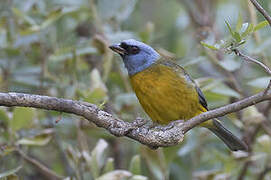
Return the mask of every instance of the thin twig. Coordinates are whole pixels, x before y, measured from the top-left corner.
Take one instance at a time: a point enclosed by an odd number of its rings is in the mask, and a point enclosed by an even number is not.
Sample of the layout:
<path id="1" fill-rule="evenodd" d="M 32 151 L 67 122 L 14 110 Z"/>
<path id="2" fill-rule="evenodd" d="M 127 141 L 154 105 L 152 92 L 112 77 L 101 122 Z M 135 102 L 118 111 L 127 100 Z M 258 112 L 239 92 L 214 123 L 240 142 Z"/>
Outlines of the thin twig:
<path id="1" fill-rule="evenodd" d="M 265 94 L 271 87 L 271 78 L 269 82 L 269 83 L 266 89 L 265 90 Z"/>
<path id="2" fill-rule="evenodd" d="M 271 71 L 270 68 L 263 63 L 257 60 L 246 55 L 242 53 L 237 49 L 235 49 L 233 50 L 236 55 L 239 56 L 243 59 L 247 61 L 255 63 L 259 65 L 263 68 L 264 68 L 265 71 L 270 75 L 271 75 Z"/>
<path id="3" fill-rule="evenodd" d="M 201 114 L 189 120 L 184 123 L 184 132 L 186 132 L 197 125 L 209 119 L 215 118 L 216 117 L 220 117 L 225 115 L 229 113 L 238 111 L 246 107 L 257 104 L 259 102 L 256 97 L 258 96 L 261 97 L 267 97 L 266 100 L 271 100 L 271 90 L 269 89 L 266 94 L 264 91 L 255 95 L 249 97 L 231 104 L 218 108 L 209 111 Z"/>
<path id="4" fill-rule="evenodd" d="M 31 157 L 30 157 L 22 151 L 19 149 L 17 149 L 17 151 L 23 159 L 30 163 L 32 165 L 39 169 L 41 173 L 50 179 L 59 180 L 64 179 L 64 177 L 57 174 L 53 171 L 48 168 L 35 159 Z"/>
<path id="5" fill-rule="evenodd" d="M 245 163 L 240 172 L 238 176 L 237 180 L 243 180 L 247 171 L 247 170 L 249 167 L 251 163 L 250 159 L 249 161 L 245 162 Z"/>
<path id="6" fill-rule="evenodd" d="M 271 17 L 265 10 L 257 1 L 258 0 L 250 0 L 251 2 L 255 7 L 265 18 L 268 22 L 271 27 Z M 260 62 L 256 60 L 257 61 L 254 63 L 256 63 L 260 65 L 271 75 L 271 71 L 270 70 L 267 66 Z M 269 90 L 271 87 L 271 80 L 270 80 L 268 85 L 265 91 L 265 92 Z M 254 60 L 256 59 L 252 59 L 251 57 L 250 61 L 251 59 Z"/>
<path id="7" fill-rule="evenodd" d="M 271 27 L 271 18 L 267 13 L 256 0 L 250 0 L 250 1 L 256 8 L 265 18 L 269 23 Z M 248 61 L 251 61 L 258 64 L 263 67 L 268 74 L 270 75 L 270 70 L 267 66 L 260 62 L 254 59 L 247 56 L 241 56 L 244 55 L 237 50 L 234 50 L 235 54 L 242 57 L 244 59 Z M 244 165 L 238 177 L 238 180 L 240 180 L 244 179 L 246 173 L 251 163 L 250 161 L 247 161 Z M 247 142 L 250 148 L 254 142 L 255 141 L 255 137 L 260 128 L 261 125 L 256 125 L 258 126 L 254 127 L 252 136 L 250 136 L 249 141 L 251 142 Z M 271 80 L 270 80 L 268 85 L 264 92 L 264 94 L 268 92 L 270 90 L 271 86 Z M 268 113 L 269 106 L 271 101 L 269 101 L 269 103 L 267 106 L 266 110 L 264 112 L 265 117 Z M 258 179 L 263 179 L 264 176 L 266 172 L 264 170 L 263 173 L 261 173 Z M 256 41 L 259 41 L 259 34 L 258 36 L 255 32 L 254 34 L 255 34 Z M 249 150 L 252 152 L 252 149 Z M 256 19 L 253 20 L 256 21 Z M 251 157 L 251 153 L 250 152 L 250 154 Z"/>
<path id="8" fill-rule="evenodd" d="M 248 146 L 248 148 L 249 154 L 247 159 L 243 166 L 244 167 L 242 167 L 237 179 L 239 180 L 243 180 L 244 179 L 248 169 L 249 169 L 249 167 L 252 163 L 251 158 L 250 158 L 253 154 L 253 145 L 256 139 L 256 137 L 258 133 L 260 130 L 261 125 L 259 123 L 258 125 L 251 127 L 253 128 L 249 131 L 247 133 L 245 136 L 245 141 Z"/>
<path id="9" fill-rule="evenodd" d="M 263 15 L 270 25 L 271 27 L 271 18 L 262 6 L 255 0 L 250 0 L 258 11 Z"/>
<path id="10" fill-rule="evenodd" d="M 271 71 L 270 68 L 263 63 L 257 60 L 242 53 L 237 49 L 233 49 L 233 52 L 238 56 L 239 56 L 246 61 L 251 62 L 252 62 L 259 65 L 260 66 L 270 75 L 271 75 Z M 270 79 L 269 83 L 266 89 L 265 89 L 264 93 L 268 93 L 267 92 L 271 87 L 271 79 Z"/>
<path id="11" fill-rule="evenodd" d="M 258 179 L 256 180 L 263 180 L 266 174 L 270 171 L 271 171 L 271 166 L 269 166 L 267 165 L 263 171 L 258 175 Z"/>

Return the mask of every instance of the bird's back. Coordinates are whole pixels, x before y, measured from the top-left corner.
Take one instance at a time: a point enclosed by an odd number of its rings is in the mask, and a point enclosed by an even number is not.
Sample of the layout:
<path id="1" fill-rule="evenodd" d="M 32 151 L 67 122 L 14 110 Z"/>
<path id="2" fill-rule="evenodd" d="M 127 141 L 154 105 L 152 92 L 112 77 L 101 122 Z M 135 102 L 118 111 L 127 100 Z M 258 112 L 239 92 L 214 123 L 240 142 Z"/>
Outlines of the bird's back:
<path id="1" fill-rule="evenodd" d="M 162 124 L 166 124 L 173 120 L 182 119 L 186 120 L 191 118 L 207 110 L 200 102 L 200 95 L 198 94 L 197 87 L 189 76 L 182 67 L 170 61 L 168 61 L 161 59 L 163 60 L 159 60 L 146 69 L 132 76 L 130 76 L 131 84 L 138 98 L 140 103 L 146 112 L 151 118 L 155 122 Z"/>

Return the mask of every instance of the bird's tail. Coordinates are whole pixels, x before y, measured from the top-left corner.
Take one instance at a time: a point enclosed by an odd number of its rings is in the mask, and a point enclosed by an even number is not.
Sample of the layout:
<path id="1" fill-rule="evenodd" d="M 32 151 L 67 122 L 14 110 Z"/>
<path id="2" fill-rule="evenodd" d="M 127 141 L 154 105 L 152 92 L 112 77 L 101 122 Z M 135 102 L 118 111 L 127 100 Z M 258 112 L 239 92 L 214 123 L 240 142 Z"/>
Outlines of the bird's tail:
<path id="1" fill-rule="evenodd" d="M 248 150 L 248 148 L 246 144 L 242 141 L 239 139 L 228 130 L 224 127 L 223 126 L 217 119 L 214 119 L 213 122 L 213 126 L 207 128 L 210 130 L 218 137 L 233 151 L 241 150 L 246 151 Z"/>

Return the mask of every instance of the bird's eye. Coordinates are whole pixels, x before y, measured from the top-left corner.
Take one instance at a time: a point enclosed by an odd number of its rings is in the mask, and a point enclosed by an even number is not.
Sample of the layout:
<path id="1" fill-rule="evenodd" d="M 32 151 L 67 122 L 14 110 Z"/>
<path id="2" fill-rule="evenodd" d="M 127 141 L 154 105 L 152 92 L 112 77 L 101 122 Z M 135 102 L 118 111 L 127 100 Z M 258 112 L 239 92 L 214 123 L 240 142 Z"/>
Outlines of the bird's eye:
<path id="1" fill-rule="evenodd" d="M 131 46 L 130 51 L 131 54 L 135 54 L 139 53 L 140 49 L 136 46 Z"/>
<path id="2" fill-rule="evenodd" d="M 128 45 L 126 43 L 122 42 L 120 46 L 125 49 L 129 48 L 128 47 Z"/>

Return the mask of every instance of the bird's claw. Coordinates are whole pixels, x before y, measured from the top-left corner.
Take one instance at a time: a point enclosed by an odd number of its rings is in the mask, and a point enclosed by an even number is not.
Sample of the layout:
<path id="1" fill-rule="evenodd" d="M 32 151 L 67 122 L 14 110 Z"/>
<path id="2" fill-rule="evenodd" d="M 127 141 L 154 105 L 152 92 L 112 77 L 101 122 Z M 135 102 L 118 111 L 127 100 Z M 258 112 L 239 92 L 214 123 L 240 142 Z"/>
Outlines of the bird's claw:
<path id="1" fill-rule="evenodd" d="M 140 118 L 136 118 L 133 122 L 129 123 L 129 124 L 126 128 L 120 127 L 116 125 L 112 125 L 110 129 L 110 132 L 114 135 L 120 137 L 120 136 L 124 136 L 131 132 L 133 130 L 143 126 L 148 122 L 146 119 Z"/>
<path id="2" fill-rule="evenodd" d="M 131 123 L 134 127 L 138 128 L 143 126 L 148 123 L 148 120 L 138 117 Z"/>
<path id="3" fill-rule="evenodd" d="M 177 123 L 183 123 L 183 120 L 178 120 L 170 122 L 168 125 L 160 125 L 156 123 L 154 123 L 149 127 L 151 128 L 158 129 L 156 130 L 166 131 L 172 129 L 176 124 Z"/>

